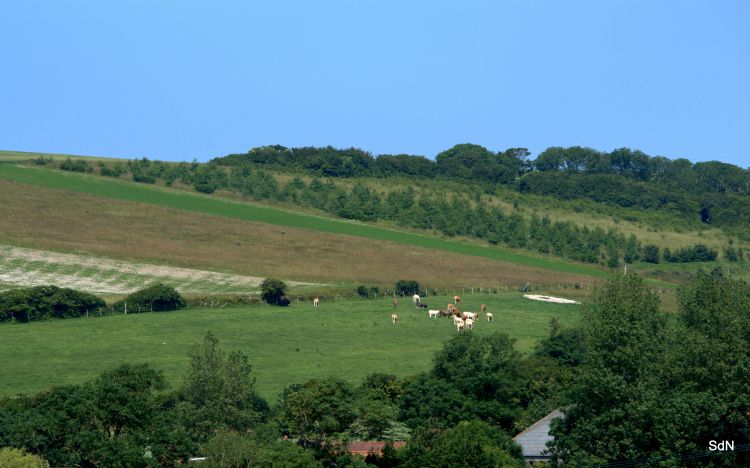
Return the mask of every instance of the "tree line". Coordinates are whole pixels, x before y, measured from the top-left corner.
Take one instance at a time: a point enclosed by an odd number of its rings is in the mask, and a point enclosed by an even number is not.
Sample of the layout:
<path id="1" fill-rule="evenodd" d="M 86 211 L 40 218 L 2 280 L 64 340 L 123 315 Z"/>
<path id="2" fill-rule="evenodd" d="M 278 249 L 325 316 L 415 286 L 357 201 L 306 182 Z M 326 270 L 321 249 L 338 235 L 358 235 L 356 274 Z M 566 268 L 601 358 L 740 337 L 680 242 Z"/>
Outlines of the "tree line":
<path id="1" fill-rule="evenodd" d="M 108 166 L 99 162 L 102 175 L 119 176 L 130 170 L 135 181 L 152 183 L 161 178 L 168 185 L 179 179 L 188 180 L 197 190 L 208 193 L 222 187 L 221 176 L 211 165 L 227 167 L 250 165 L 303 173 L 314 176 L 343 178 L 400 176 L 408 178 L 452 180 L 487 186 L 502 185 L 523 193 L 553 196 L 562 199 L 584 199 L 615 206 L 666 211 L 700 223 L 732 228 L 739 234 L 744 234 L 750 215 L 750 170 L 718 161 L 693 163 L 683 158 L 673 160 L 662 156 L 650 156 L 638 150 L 620 148 L 607 152 L 579 146 L 547 148 L 534 159 L 526 148 L 511 148 L 497 153 L 479 145 L 466 143 L 457 145 L 436 155 L 433 161 L 423 156 L 402 154 L 384 154 L 376 156 L 357 148 L 311 147 L 289 148 L 279 145 L 256 147 L 246 152 L 214 158 L 209 165 L 194 163 L 172 164 L 135 160 Z M 82 160 L 68 160 L 61 163 L 61 169 L 84 172 L 93 170 L 93 166 Z M 51 160 L 39 157 L 37 164 L 51 164 Z"/>
<path id="2" fill-rule="evenodd" d="M 235 166 L 247 163 L 301 171 L 313 175 L 333 177 L 384 177 L 395 176 L 450 179 L 508 186 L 521 192 L 555 196 L 567 199 L 583 198 L 618 206 L 665 210 L 675 212 L 701 222 L 721 226 L 746 226 L 750 217 L 750 170 L 718 161 L 693 163 L 683 158 L 673 160 L 660 156 L 650 156 L 638 150 L 619 148 L 608 153 L 580 146 L 566 147 L 549 147 L 532 160 L 527 148 L 515 148 L 494 152 L 476 144 L 458 144 L 431 159 L 413 155 L 374 155 L 357 148 L 337 149 L 330 146 L 322 148 L 309 147 L 289 148 L 279 145 L 252 148 L 247 153 L 233 154 L 213 159 L 216 164 Z"/>
<path id="3" fill-rule="evenodd" d="M 279 183 L 269 171 L 255 167 L 256 160 L 240 159 L 241 163 L 227 167 L 214 162 L 205 164 L 193 163 L 170 164 L 143 158 L 109 166 L 102 164 L 101 173 L 117 176 L 130 172 L 135 181 L 151 183 L 161 180 L 168 186 L 178 182 L 208 195 L 220 189 L 233 191 L 257 200 L 287 203 L 315 208 L 342 218 L 364 221 L 388 220 L 404 227 L 429 230 L 448 236 L 466 236 L 481 239 L 490 243 L 531 250 L 583 262 L 600 264 L 612 267 L 641 260 L 653 263 L 710 261 L 718 258 L 719 252 L 700 244 L 688 247 L 678 254 L 668 251 L 660 252 L 657 246 L 644 245 L 634 235 L 626 236 L 614 229 L 591 228 L 564 221 L 552 221 L 548 216 L 540 217 L 533 215 L 528 221 L 515 209 L 509 213 L 484 201 L 480 192 L 445 191 L 439 183 L 418 191 L 410 186 L 385 193 L 377 191 L 357 181 L 350 187 L 316 177 L 307 182 L 297 175 L 285 183 Z M 724 256 L 728 261 L 744 261 L 745 252 L 729 247 Z M 520 151 L 513 149 L 504 161 L 521 161 Z"/>

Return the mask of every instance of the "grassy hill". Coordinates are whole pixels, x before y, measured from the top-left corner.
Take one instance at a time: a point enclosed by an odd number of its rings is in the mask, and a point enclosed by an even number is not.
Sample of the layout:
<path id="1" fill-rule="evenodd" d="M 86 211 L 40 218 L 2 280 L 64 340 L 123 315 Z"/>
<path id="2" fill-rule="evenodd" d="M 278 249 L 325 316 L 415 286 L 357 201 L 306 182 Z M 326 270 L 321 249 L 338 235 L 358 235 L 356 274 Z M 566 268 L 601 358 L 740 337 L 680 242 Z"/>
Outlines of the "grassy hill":
<path id="1" fill-rule="evenodd" d="M 568 324 L 576 322 L 579 307 L 525 301 L 514 289 L 530 281 L 538 290 L 586 300 L 590 286 L 609 275 L 606 268 L 465 238 L 447 238 L 430 231 L 407 229 L 385 221 L 366 223 L 335 218 L 320 211 L 282 203 L 259 203 L 222 190 L 211 196 L 192 192 L 190 187 L 141 184 L 119 178 L 105 178 L 93 173 L 72 173 L 16 162 L 50 155 L 6 152 L 0 155 L 0 288 L 36 281 L 76 286 L 112 296 L 161 279 L 193 294 L 256 293 L 257 278 L 276 277 L 303 283 L 292 287 L 293 305 L 285 311 L 265 306 L 213 309 L 194 308 L 180 312 L 85 318 L 18 325 L 0 324 L 0 395 L 38 391 L 56 384 L 79 383 L 123 362 L 148 362 L 163 370 L 173 386 L 179 384 L 187 366 L 187 352 L 209 329 L 216 333 L 225 349 L 241 349 L 250 356 L 261 394 L 272 400 L 285 385 L 315 376 L 334 375 L 354 382 L 370 372 L 390 372 L 403 376 L 427 369 L 434 352 L 456 331 L 446 320 L 431 320 L 402 303 L 397 311 L 402 321 L 394 327 L 389 321 L 391 307 L 389 299 L 331 301 L 338 293 L 350 293 L 360 284 L 390 287 L 399 279 L 417 279 L 422 285 L 465 295 L 465 310 L 477 309 L 484 302 L 495 315 L 495 323 L 479 323 L 476 333 L 505 332 L 517 339 L 517 349 L 528 352 L 536 341 L 547 334 L 549 320 L 555 315 Z M 482 202 L 520 211 L 526 217 L 536 213 L 586 224 L 620 228 L 664 245 L 688 245 L 704 239 L 724 244 L 724 234 L 701 229 L 657 230 L 645 215 L 624 211 L 599 213 L 594 205 L 500 192 L 480 197 Z M 631 265 L 631 269 L 651 272 L 651 284 L 661 289 L 664 309 L 675 310 L 674 285 L 698 266 L 713 268 L 718 262 L 700 265 Z M 363 178 L 337 181 L 341 184 L 369 184 L 387 192 L 409 182 L 398 178 L 382 180 Z M 320 293 L 329 299 L 316 311 L 304 299 Z M 471 295 L 471 288 L 495 288 L 492 295 Z M 449 297 L 429 298 L 425 302 L 445 307 Z M 281 182 L 293 176 L 280 171 L 272 175 Z M 747 274 L 742 264 L 736 264 L 734 274 Z M 416 190 L 433 190 L 429 185 L 415 184 Z M 67 155 L 52 155 L 53 160 L 67 159 Z M 445 189 L 464 190 L 455 184 Z M 90 158 L 95 163 L 109 160 Z"/>
<path id="2" fill-rule="evenodd" d="M 416 312 L 407 299 L 396 310 L 401 320 L 395 326 L 390 323 L 391 301 L 387 298 L 378 300 L 350 300 L 338 302 L 325 302 L 317 310 L 309 303 L 294 304 L 285 309 L 266 306 L 226 309 L 194 309 L 164 313 L 147 313 L 30 323 L 21 325 L 0 324 L 0 353 L 3 357 L 0 369 L 0 396 L 39 391 L 54 385 L 79 383 L 93 378 L 104 371 L 126 362 L 147 362 L 164 371 L 169 382 L 174 386 L 180 384 L 188 365 L 188 353 L 210 329 L 219 338 L 221 347 L 227 350 L 241 350 L 249 356 L 260 393 L 272 401 L 287 384 L 311 378 L 332 375 L 355 383 L 371 372 L 386 372 L 403 376 L 428 369 L 433 355 L 456 331 L 448 318 L 429 319 L 426 312 Z M 523 299 L 517 292 L 487 295 L 464 295 L 465 310 L 477 310 L 483 302 L 494 315 L 494 322 L 479 321 L 474 332 L 480 334 L 502 331 L 517 339 L 517 349 L 528 352 L 537 340 L 547 335 L 549 320 L 558 316 L 563 324 L 575 322 L 580 306 L 543 303 Z M 426 304 L 446 306 L 448 297 L 425 297 Z"/>
<path id="3" fill-rule="evenodd" d="M 69 199 L 79 194 L 92 195 L 96 200 L 84 198 L 87 209 L 95 210 L 96 203 L 111 204 L 111 200 L 128 202 L 214 216 L 223 218 L 313 231 L 341 236 L 350 236 L 405 245 L 410 250 L 416 247 L 504 262 L 535 271 L 553 272 L 561 278 L 579 277 L 604 278 L 607 272 L 599 268 L 532 254 L 512 251 L 507 249 L 445 239 L 439 237 L 395 230 L 366 224 L 323 217 L 244 202 L 239 202 L 176 190 L 115 180 L 103 179 L 95 176 L 4 164 L 0 166 L 0 180 L 9 181 L 4 183 L 6 193 L 19 192 L 26 194 L 38 191 L 38 187 L 68 192 L 63 198 L 48 192 L 50 202 L 55 204 L 54 212 L 66 211 Z M 353 249 L 342 262 L 348 262 L 358 256 L 358 249 Z M 30 199 L 33 195 L 20 195 L 16 208 Z M 70 210 L 68 219 L 74 219 L 78 222 L 80 217 Z M 311 258 L 320 258 L 308 252 L 305 258 L 309 265 Z M 34 213 L 33 209 L 18 209 L 26 213 Z M 8 227 L 3 233 L 22 227 Z M 137 210 L 141 208 L 131 205 L 130 209 Z M 23 220 L 23 213 L 16 213 Z M 144 224 L 150 224 L 150 220 L 144 220 Z"/>

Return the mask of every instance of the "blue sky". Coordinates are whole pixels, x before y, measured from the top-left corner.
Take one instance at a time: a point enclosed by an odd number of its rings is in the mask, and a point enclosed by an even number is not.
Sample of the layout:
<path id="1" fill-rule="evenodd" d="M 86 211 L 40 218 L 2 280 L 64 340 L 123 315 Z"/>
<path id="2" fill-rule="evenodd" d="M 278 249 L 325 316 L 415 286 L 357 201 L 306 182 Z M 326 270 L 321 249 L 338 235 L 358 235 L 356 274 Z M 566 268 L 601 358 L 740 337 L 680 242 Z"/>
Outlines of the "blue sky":
<path id="1" fill-rule="evenodd" d="M 693 161 L 720 160 L 750 167 L 750 1 L 599 1 L 234 1 L 16 1 L 0 2 L 0 149 L 178 160 L 206 159 L 263 145 L 360 147 L 373 153 L 435 154 L 458 143 L 473 142 L 497 151 L 520 146 L 529 148 L 534 156 L 547 147 L 581 145 L 607 151 L 625 146 L 672 158 L 684 157 Z"/>

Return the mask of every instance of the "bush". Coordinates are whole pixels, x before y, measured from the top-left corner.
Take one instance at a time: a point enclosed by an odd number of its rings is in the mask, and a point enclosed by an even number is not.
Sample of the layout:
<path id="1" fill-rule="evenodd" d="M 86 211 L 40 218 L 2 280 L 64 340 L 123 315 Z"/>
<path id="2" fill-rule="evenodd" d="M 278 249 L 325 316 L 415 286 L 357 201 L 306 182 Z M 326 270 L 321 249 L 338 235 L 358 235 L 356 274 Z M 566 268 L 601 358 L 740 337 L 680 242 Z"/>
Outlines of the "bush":
<path id="1" fill-rule="evenodd" d="M 68 158 L 60 164 L 60 169 L 62 170 L 76 172 L 86 172 L 90 170 L 87 163 L 83 160 L 78 159 L 74 160 Z"/>
<path id="2" fill-rule="evenodd" d="M 418 282 L 414 280 L 400 280 L 396 282 L 394 287 L 396 294 L 411 295 L 420 293 L 421 288 Z"/>
<path id="3" fill-rule="evenodd" d="M 270 278 L 266 278 L 261 284 L 261 296 L 263 300 L 269 304 L 273 305 L 288 306 L 290 302 L 288 298 L 285 295 L 286 284 L 282 280 Z"/>
<path id="4" fill-rule="evenodd" d="M 652 263 L 659 263 L 659 247 L 653 244 L 646 244 L 643 248 L 643 257 L 642 257 L 645 262 Z"/>
<path id="5" fill-rule="evenodd" d="M 52 163 L 53 162 L 52 158 L 44 157 L 45 156 L 40 156 L 40 157 L 32 159 L 31 162 L 37 165 L 47 165 Z"/>
<path id="6" fill-rule="evenodd" d="M 125 173 L 125 167 L 121 162 L 117 162 L 111 167 L 100 162 L 100 171 L 101 175 L 105 176 L 114 177 L 119 177 Z"/>
<path id="7" fill-rule="evenodd" d="M 119 311 L 123 311 L 126 303 L 127 303 L 128 312 L 134 313 L 152 311 L 164 311 L 175 310 L 184 308 L 187 304 L 184 298 L 171 286 L 159 283 L 130 294 L 124 299 L 115 304 L 114 308 Z"/>
<path id="8" fill-rule="evenodd" d="M 359 296 L 363 298 L 376 297 L 380 292 L 379 287 L 373 286 L 368 287 L 363 285 L 357 286 L 356 292 Z"/>
<path id="9" fill-rule="evenodd" d="M 156 181 L 156 177 L 148 173 L 133 169 L 132 174 L 133 180 L 136 182 L 154 184 Z"/>
<path id="10" fill-rule="evenodd" d="M 15 289 L 0 293 L 0 322 L 13 320 L 22 322 L 26 322 L 54 318 L 70 318 L 83 316 L 89 311 L 106 306 L 105 302 L 97 296 L 84 292 L 50 285 Z"/>
<path id="11" fill-rule="evenodd" d="M 678 263 L 699 262 L 714 261 L 718 255 L 718 251 L 710 248 L 702 244 L 696 244 L 696 245 L 679 249 L 672 253 L 668 253 L 668 249 L 665 249 L 664 256 L 665 261 Z"/>

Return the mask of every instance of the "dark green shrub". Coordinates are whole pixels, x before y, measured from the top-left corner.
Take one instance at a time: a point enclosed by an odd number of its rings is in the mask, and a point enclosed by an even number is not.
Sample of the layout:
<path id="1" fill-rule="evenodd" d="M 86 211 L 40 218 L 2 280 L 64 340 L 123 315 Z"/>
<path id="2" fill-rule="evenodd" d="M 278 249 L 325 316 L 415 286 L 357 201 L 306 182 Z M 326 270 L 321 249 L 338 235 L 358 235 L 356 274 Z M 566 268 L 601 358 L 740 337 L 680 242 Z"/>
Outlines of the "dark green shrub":
<path id="1" fill-rule="evenodd" d="M 642 257 L 645 262 L 652 263 L 659 263 L 659 257 L 660 259 L 659 251 L 659 247 L 653 244 L 646 244 L 643 248 L 643 253 Z"/>
<path id="2" fill-rule="evenodd" d="M 76 172 L 85 172 L 89 171 L 88 164 L 83 160 L 78 159 L 74 160 L 68 158 L 60 164 L 60 169 L 62 170 Z"/>
<path id="3" fill-rule="evenodd" d="M 379 287 L 373 286 L 368 287 L 363 285 L 357 286 L 356 292 L 359 296 L 363 298 L 376 297 L 380 292 Z"/>
<path id="4" fill-rule="evenodd" d="M 71 318 L 83 316 L 88 312 L 106 306 L 105 302 L 100 298 L 91 294 L 71 289 L 54 286 L 37 286 L 30 288 L 23 288 L 11 290 L 0 293 L 0 321 L 17 321 L 24 322 L 54 318 Z"/>
<path id="5" fill-rule="evenodd" d="M 665 261 L 679 263 L 700 262 L 713 261 L 718 257 L 718 251 L 710 248 L 702 244 L 696 244 L 696 245 L 679 249 L 667 256 L 668 249 L 665 249 L 664 257 Z"/>
<path id="6" fill-rule="evenodd" d="M 285 295 L 286 284 L 282 280 L 270 278 L 266 278 L 261 284 L 261 296 L 263 300 L 269 304 L 273 305 L 288 306 L 289 304 L 289 300 Z"/>
<path id="7" fill-rule="evenodd" d="M 118 177 L 125 173 L 125 166 L 120 162 L 116 162 L 113 166 L 109 166 L 102 163 L 100 163 L 100 171 L 101 175 L 105 176 L 114 177 Z"/>
<path id="8" fill-rule="evenodd" d="M 31 160 L 34 164 L 39 165 L 47 165 L 52 163 L 53 162 L 52 158 L 44 157 L 45 156 L 41 156 L 33 159 Z"/>
<path id="9" fill-rule="evenodd" d="M 120 301 L 113 306 L 117 311 L 124 311 L 125 303 L 127 304 L 127 311 L 131 313 L 155 311 L 164 311 L 175 310 L 184 308 L 187 304 L 184 298 L 171 286 L 159 283 L 129 294 L 125 299 Z"/>
<path id="10" fill-rule="evenodd" d="M 730 246 L 729 246 L 725 248 L 724 253 L 724 257 L 727 261 L 734 262 L 739 261 L 740 259 L 738 252 L 734 247 Z"/>
<path id="11" fill-rule="evenodd" d="M 422 290 L 418 282 L 414 280 L 400 280 L 396 282 L 394 287 L 396 294 L 410 295 L 417 294 Z"/>

